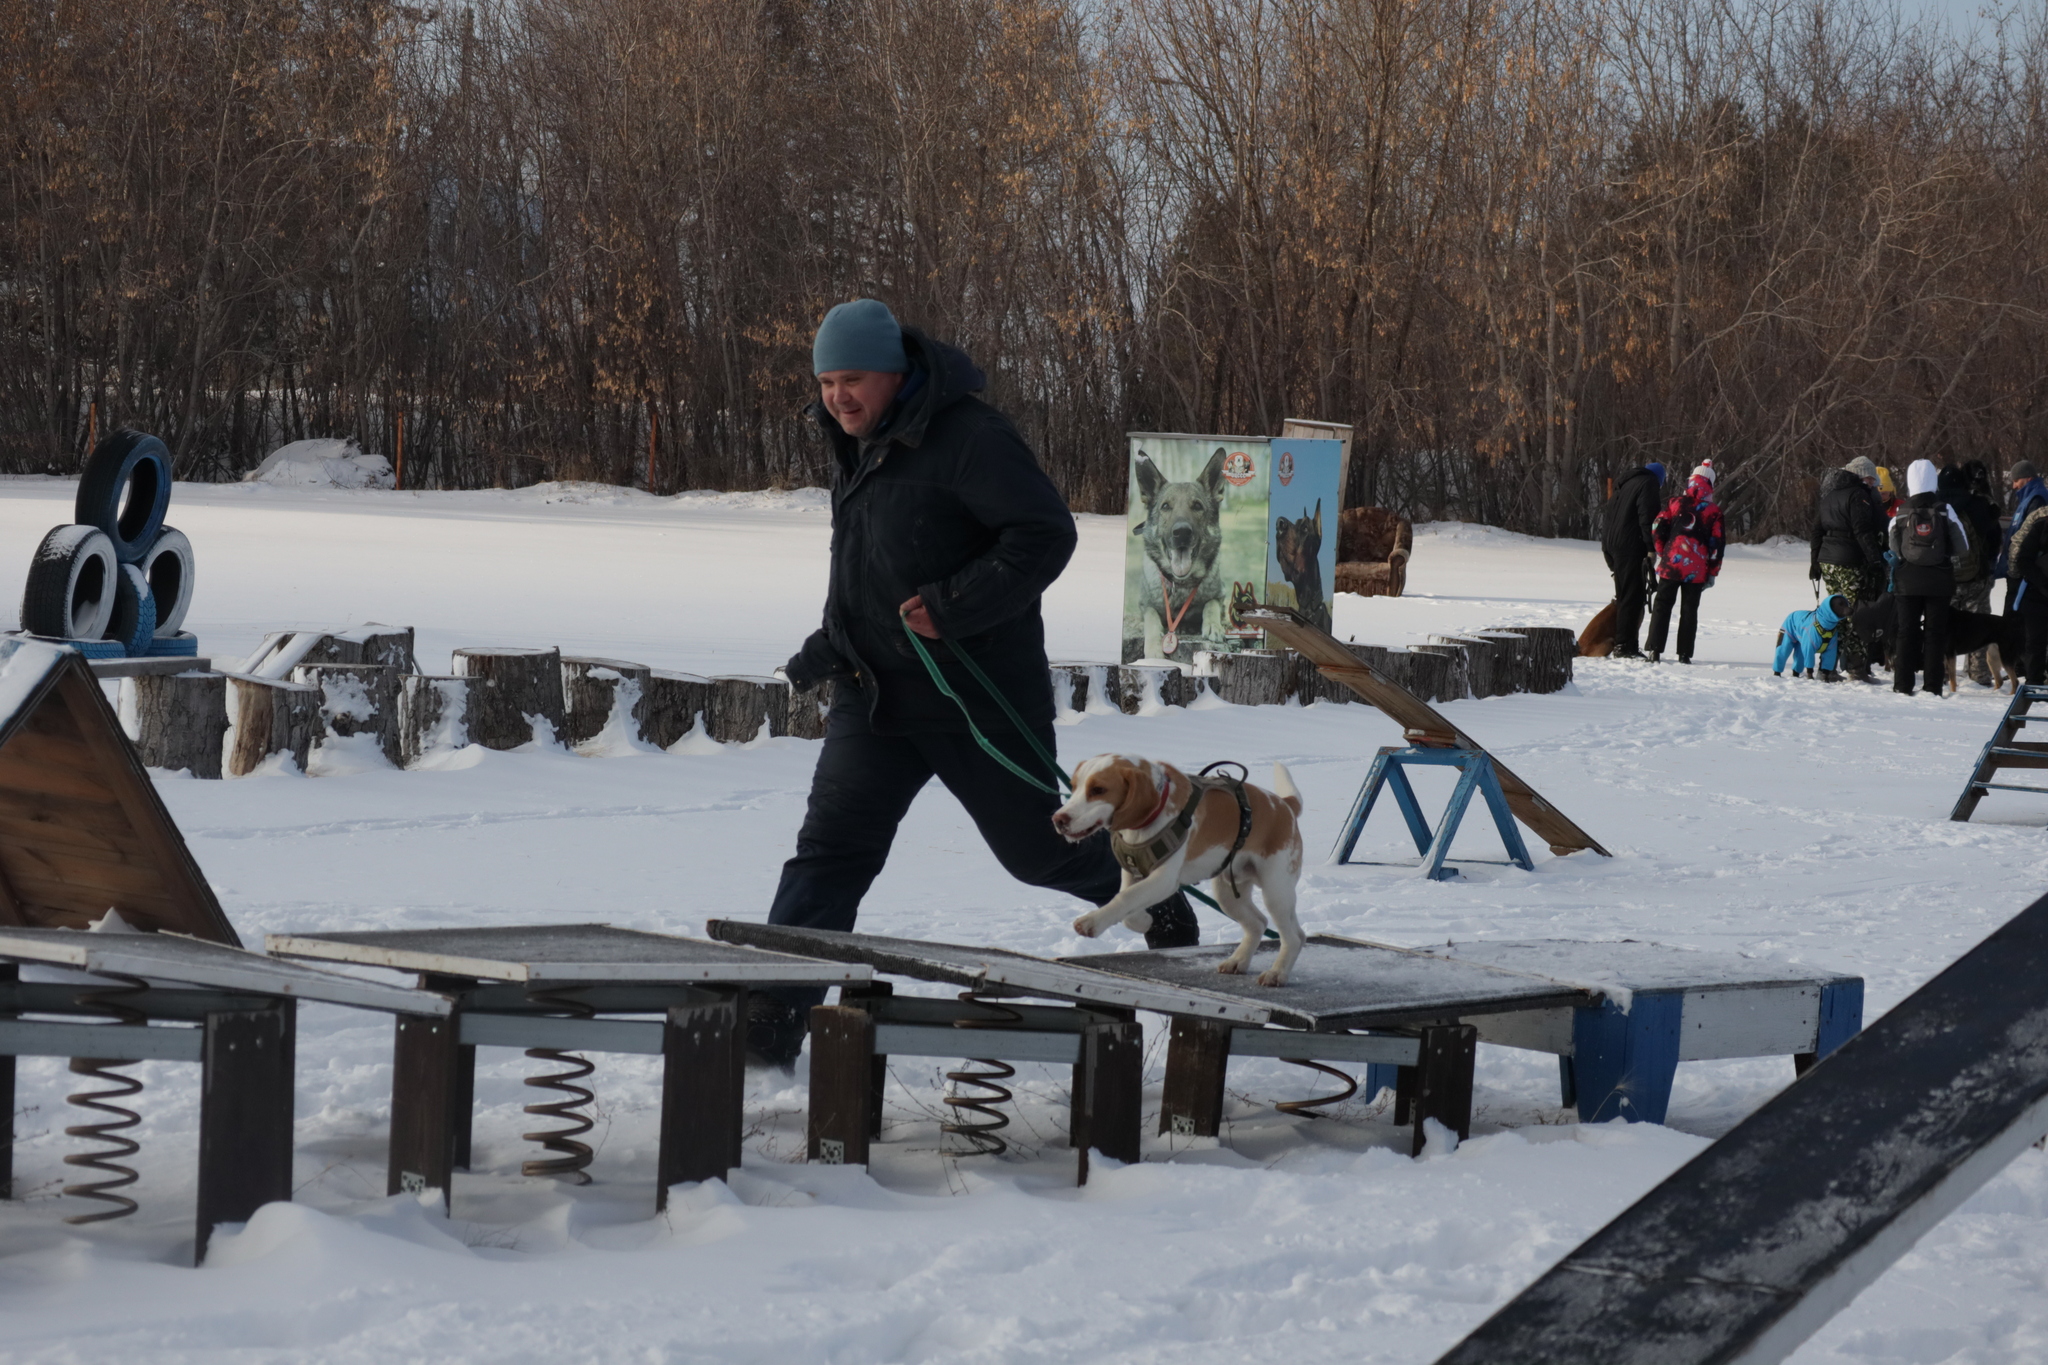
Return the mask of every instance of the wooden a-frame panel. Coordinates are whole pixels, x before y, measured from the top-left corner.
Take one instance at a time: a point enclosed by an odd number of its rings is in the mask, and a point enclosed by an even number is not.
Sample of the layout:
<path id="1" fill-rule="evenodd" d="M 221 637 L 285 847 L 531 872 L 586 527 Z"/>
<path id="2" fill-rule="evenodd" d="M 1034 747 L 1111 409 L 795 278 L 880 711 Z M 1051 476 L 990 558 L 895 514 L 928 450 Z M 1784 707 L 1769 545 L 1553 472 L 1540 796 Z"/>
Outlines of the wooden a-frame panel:
<path id="1" fill-rule="evenodd" d="M 1268 634 L 1309 661 L 1322 674 L 1345 685 L 1403 727 L 1405 738 L 1412 744 L 1428 747 L 1485 749 L 1428 704 L 1375 671 L 1331 635 L 1284 608 L 1260 606 L 1241 613 L 1243 619 L 1263 626 Z M 1501 790 L 1515 816 L 1546 841 L 1551 851 L 1560 856 L 1585 849 L 1610 857 L 1607 850 L 1489 753 Z"/>
<path id="2" fill-rule="evenodd" d="M 7 663 L 9 673 L 20 665 L 30 677 L 39 665 L 47 669 L 0 721 L 0 923 L 22 926 L 85 928 L 111 908 L 140 929 L 175 932 L 235 947 L 241 944 L 83 657 L 73 650 L 24 643 Z M 29 649 L 49 649 L 63 657 L 40 662 L 24 656 Z"/>

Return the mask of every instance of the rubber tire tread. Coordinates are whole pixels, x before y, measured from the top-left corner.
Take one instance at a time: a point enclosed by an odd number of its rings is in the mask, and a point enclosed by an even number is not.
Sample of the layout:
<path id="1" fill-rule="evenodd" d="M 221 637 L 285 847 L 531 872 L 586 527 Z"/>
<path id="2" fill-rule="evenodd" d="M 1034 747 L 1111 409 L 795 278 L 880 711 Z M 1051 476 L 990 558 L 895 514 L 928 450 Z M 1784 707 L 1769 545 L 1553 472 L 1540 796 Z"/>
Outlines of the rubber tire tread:
<path id="1" fill-rule="evenodd" d="M 47 558 L 40 547 L 32 560 L 21 607 L 21 628 L 30 634 L 59 639 L 98 639 L 111 615 L 114 584 L 120 569 L 111 544 L 102 533 L 82 541 L 63 559 Z M 97 552 L 105 556 L 108 584 L 91 619 L 83 622 L 83 632 L 71 616 L 71 599 L 81 560 Z M 43 544 L 71 529 L 68 525 L 54 528 L 46 535 Z"/>
<path id="2" fill-rule="evenodd" d="M 154 636 L 159 639 L 174 637 L 180 632 L 193 597 L 196 562 L 189 538 L 175 528 L 166 524 L 139 562 L 139 566 L 149 582 L 152 595 L 155 599 L 158 616 Z M 160 573 L 161 561 L 168 556 L 175 560 L 176 592 L 166 593 L 164 589 L 173 585 L 162 580 Z"/>
<path id="3" fill-rule="evenodd" d="M 144 656 L 155 633 L 157 617 L 156 605 L 147 580 L 139 566 L 125 563 L 119 567 L 115 593 L 114 609 L 103 638 L 119 642 L 129 657 Z"/>
<path id="4" fill-rule="evenodd" d="M 102 439 L 88 457 L 79 484 L 75 505 L 75 522 L 95 526 L 109 537 L 120 564 L 137 563 L 162 531 L 171 492 L 171 464 L 168 450 L 156 436 L 124 428 Z M 132 538 L 123 535 L 120 524 L 121 497 L 131 481 L 143 474 L 143 466 L 153 466 L 155 491 L 152 503 Z"/>

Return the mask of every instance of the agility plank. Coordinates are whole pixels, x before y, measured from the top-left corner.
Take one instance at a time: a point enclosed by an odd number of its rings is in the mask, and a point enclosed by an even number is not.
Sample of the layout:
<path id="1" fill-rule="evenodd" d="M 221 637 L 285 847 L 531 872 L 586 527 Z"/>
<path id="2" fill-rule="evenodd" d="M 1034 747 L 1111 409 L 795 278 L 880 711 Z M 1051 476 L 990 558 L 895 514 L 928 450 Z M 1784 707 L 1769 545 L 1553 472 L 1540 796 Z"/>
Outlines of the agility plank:
<path id="1" fill-rule="evenodd" d="M 1407 741 L 1418 746 L 1478 750 L 1484 749 L 1435 709 L 1366 664 L 1329 633 L 1305 621 L 1294 613 L 1275 607 L 1253 607 L 1240 614 L 1242 620 L 1262 625 L 1270 635 L 1308 660 L 1321 674 L 1344 684 L 1402 726 Z M 1606 857 L 1608 851 L 1495 758 L 1492 767 L 1510 809 L 1559 856 L 1587 849 Z"/>
<path id="2" fill-rule="evenodd" d="M 1920 1237 L 2048 1130 L 2048 998 L 2028 985 L 2048 977 L 2048 897 L 2042 897 L 1592 1236 L 1443 1357 L 1438 1365 L 1603 1365 L 1655 1360 L 1662 1365 L 1767 1365 L 1782 1360 L 1907 1252 Z"/>
<path id="3" fill-rule="evenodd" d="M 266 944 L 277 955 L 426 973 L 512 982 L 568 981 L 606 983 L 774 982 L 780 984 L 837 984 L 865 982 L 871 974 L 863 967 L 681 936 L 618 928 L 604 924 L 583 924 L 268 935 Z"/>

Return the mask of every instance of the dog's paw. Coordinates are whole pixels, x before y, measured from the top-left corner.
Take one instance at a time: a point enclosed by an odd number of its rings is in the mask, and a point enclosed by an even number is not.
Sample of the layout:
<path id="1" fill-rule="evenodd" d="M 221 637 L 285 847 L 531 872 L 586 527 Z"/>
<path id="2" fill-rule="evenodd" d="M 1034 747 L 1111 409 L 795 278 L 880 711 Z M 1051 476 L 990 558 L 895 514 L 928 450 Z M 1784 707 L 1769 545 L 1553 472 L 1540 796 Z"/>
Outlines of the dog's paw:
<path id="1" fill-rule="evenodd" d="M 1090 917 L 1085 915 L 1073 921 L 1071 926 L 1074 932 L 1085 938 L 1097 937 L 1098 931 Z"/>
<path id="2" fill-rule="evenodd" d="M 1226 959 L 1217 965 L 1216 971 L 1220 974 L 1231 975 L 1240 974 L 1243 970 L 1243 965 L 1239 962 L 1232 959 Z"/>
<path id="3" fill-rule="evenodd" d="M 1280 987 L 1286 985 L 1286 974 L 1276 969 L 1268 969 L 1260 974 L 1257 979 L 1257 983 L 1263 987 Z"/>

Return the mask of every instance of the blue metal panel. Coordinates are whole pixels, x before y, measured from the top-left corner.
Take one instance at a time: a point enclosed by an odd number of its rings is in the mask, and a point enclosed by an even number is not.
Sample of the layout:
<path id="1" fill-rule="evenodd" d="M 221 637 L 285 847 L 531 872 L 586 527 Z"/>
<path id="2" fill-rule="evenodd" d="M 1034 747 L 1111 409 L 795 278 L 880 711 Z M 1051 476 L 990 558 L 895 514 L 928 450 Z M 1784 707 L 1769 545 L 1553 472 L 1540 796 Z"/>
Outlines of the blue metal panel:
<path id="1" fill-rule="evenodd" d="M 1615 1118 L 1660 1123 L 1665 1120 L 1678 1058 L 1684 995 L 1681 991 L 1635 993 L 1626 1014 L 1611 1001 L 1574 1011 L 1572 1060 L 1578 1112 L 1583 1123 L 1603 1122 Z"/>
<path id="2" fill-rule="evenodd" d="M 1822 988 L 1818 1035 L 1815 1049 L 1817 1057 L 1824 1058 L 1861 1031 L 1862 1023 L 1864 981 L 1857 978 L 1827 984 Z"/>
<path id="3" fill-rule="evenodd" d="M 1375 1099 L 1381 1090 L 1396 1088 L 1399 1068 L 1391 1063 L 1373 1063 L 1366 1066 L 1361 1091 L 1368 1103 Z"/>

